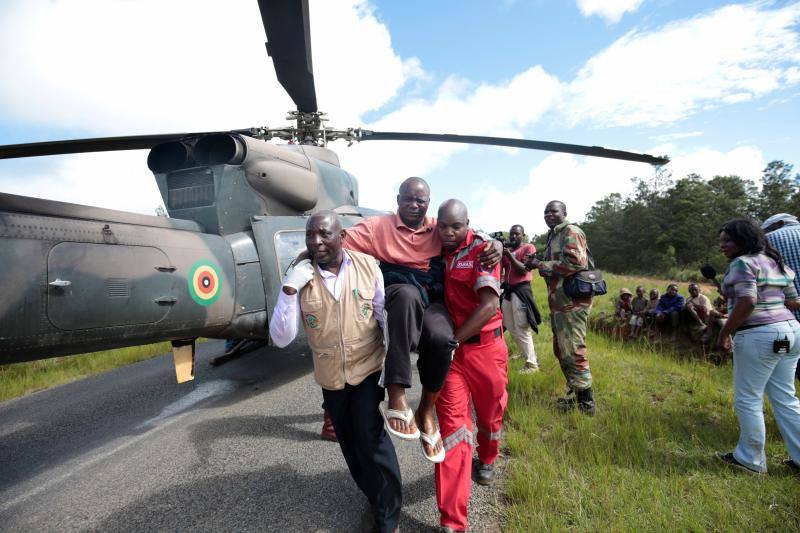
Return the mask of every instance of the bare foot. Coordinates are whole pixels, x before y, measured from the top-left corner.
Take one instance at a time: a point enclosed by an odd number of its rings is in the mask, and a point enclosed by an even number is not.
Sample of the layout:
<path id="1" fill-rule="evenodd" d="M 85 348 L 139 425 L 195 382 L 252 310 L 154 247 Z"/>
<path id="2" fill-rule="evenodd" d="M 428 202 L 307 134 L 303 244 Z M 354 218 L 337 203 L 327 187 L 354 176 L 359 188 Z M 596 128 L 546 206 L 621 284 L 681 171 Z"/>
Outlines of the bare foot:
<path id="1" fill-rule="evenodd" d="M 404 387 L 394 384 L 387 385 L 388 395 L 388 407 L 393 410 L 404 411 L 410 408 L 407 401 Z M 390 427 L 395 431 L 409 435 L 415 433 L 416 429 L 416 425 L 413 420 L 409 423 L 397 418 L 389 418 L 388 421 Z"/>
<path id="2" fill-rule="evenodd" d="M 434 418 L 432 409 L 427 409 L 423 411 L 421 407 L 415 414 L 415 420 L 417 424 L 421 429 L 422 433 L 430 435 L 435 434 L 438 429 Z M 442 450 L 443 446 L 442 439 L 438 439 L 433 447 L 424 441 L 422 443 L 425 453 L 429 457 L 433 457 Z"/>

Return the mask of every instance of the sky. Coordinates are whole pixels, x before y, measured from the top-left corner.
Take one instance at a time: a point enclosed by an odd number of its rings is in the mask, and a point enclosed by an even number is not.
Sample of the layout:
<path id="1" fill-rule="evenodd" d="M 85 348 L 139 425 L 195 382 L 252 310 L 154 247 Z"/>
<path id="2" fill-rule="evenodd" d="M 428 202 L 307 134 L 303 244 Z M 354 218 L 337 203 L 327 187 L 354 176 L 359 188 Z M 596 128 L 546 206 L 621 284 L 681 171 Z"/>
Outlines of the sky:
<path id="1" fill-rule="evenodd" d="M 671 157 L 668 169 L 676 179 L 694 172 L 704 177 L 732 174 L 757 181 L 768 161 L 779 159 L 798 165 L 796 128 L 800 118 L 800 1 L 616 0 L 310 0 L 310 20 L 318 105 L 336 128 L 361 127 L 374 130 L 493 135 L 593 145 Z M 285 124 L 285 112 L 295 107 L 278 83 L 264 47 L 265 38 L 256 0 L 0 0 L 0 145 L 83 137 L 221 130 Z M 328 145 L 338 153 L 343 167 L 359 178 L 361 205 L 393 210 L 397 185 L 408 176 L 422 176 L 432 185 L 431 211 L 449 197 L 466 201 L 473 226 L 494 232 L 522 223 L 530 235 L 545 232 L 542 209 L 553 198 L 566 202 L 569 219 L 580 222 L 594 203 L 612 192 L 630 193 L 633 178 L 652 179 L 655 169 L 646 164 L 524 150 L 442 143 L 378 142 L 348 146 L 342 140 Z M 146 150 L 0 161 L 0 191 L 151 214 L 162 201 L 146 163 Z"/>

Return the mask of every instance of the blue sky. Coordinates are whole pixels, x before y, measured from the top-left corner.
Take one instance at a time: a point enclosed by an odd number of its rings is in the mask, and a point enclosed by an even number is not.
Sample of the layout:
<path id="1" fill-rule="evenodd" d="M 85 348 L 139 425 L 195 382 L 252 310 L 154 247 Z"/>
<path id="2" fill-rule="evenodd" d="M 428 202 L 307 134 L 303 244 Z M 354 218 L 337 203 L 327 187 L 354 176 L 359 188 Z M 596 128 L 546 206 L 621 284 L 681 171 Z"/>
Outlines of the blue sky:
<path id="1" fill-rule="evenodd" d="M 772 158 L 798 163 L 796 127 L 800 116 L 800 2 L 730 2 L 659 0 L 539 0 L 473 1 L 311 0 L 311 20 L 315 70 L 320 105 L 338 128 L 364 125 L 373 129 L 501 135 L 594 145 L 671 155 L 673 176 L 735 173 L 755 180 Z M 263 50 L 264 37 L 254 0 L 237 0 L 227 3 L 181 0 L 4 0 L 0 10 L 0 144 L 75 137 L 235 128 L 267 124 L 280 126 L 291 103 L 279 87 Z M 434 205 L 451 196 L 468 202 L 474 225 L 493 231 L 523 222 L 533 234 L 544 230 L 541 209 L 549 199 L 565 200 L 572 218 L 580 221 L 591 205 L 609 192 L 629 192 L 631 177 L 651 177 L 654 169 L 644 165 L 530 151 L 408 143 L 368 143 L 350 148 L 333 142 L 343 164 L 360 178 L 363 205 L 392 209 L 396 185 L 407 175 L 423 175 L 432 185 Z M 0 191 L 151 213 L 160 201 L 145 163 L 146 152 L 42 158 L 0 162 Z"/>

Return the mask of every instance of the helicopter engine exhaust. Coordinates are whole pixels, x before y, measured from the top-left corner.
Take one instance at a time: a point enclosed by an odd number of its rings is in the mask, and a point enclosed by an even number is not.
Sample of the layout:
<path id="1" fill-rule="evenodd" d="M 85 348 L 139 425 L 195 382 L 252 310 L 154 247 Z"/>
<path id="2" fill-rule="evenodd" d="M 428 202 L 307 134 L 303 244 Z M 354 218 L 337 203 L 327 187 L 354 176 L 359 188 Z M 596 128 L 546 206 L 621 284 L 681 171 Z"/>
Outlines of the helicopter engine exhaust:
<path id="1" fill-rule="evenodd" d="M 278 202 L 296 211 L 303 212 L 313 209 L 318 202 L 319 177 L 311 168 L 308 158 L 305 154 L 288 150 L 263 141 L 236 134 L 212 134 L 203 137 L 195 144 L 194 155 L 200 165 L 210 166 L 223 164 L 243 166 L 248 184 L 261 195 Z"/>
<path id="2" fill-rule="evenodd" d="M 156 146 L 151 150 L 148 156 L 147 163 L 150 170 L 154 173 L 164 173 L 195 166 L 195 161 L 193 155 L 193 149 L 191 145 L 184 142 L 177 141 L 163 143 Z"/>
<path id="3" fill-rule="evenodd" d="M 211 134 L 205 136 L 198 140 L 195 148 L 196 158 L 199 164 L 206 166 L 211 166 L 221 164 L 237 165 L 242 163 L 246 155 L 247 151 L 246 147 L 239 136 L 228 134 Z"/>

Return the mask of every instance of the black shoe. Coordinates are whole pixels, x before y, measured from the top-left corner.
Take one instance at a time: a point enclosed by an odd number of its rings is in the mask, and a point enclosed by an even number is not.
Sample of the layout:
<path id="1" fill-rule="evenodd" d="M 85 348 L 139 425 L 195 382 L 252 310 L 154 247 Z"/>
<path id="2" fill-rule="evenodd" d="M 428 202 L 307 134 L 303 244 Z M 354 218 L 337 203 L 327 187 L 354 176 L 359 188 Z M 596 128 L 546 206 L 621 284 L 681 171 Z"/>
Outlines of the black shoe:
<path id="1" fill-rule="evenodd" d="M 595 412 L 596 406 L 593 396 L 593 392 L 591 387 L 584 390 L 577 391 L 576 394 L 577 405 L 580 412 L 589 416 L 594 416 Z"/>
<path id="2" fill-rule="evenodd" d="M 476 475 L 475 481 L 479 484 L 484 486 L 488 486 L 493 484 L 495 477 L 494 464 L 488 464 L 480 463 L 477 470 Z"/>
<path id="3" fill-rule="evenodd" d="M 788 458 L 784 460 L 783 459 L 782 464 L 787 467 L 794 471 L 796 473 L 800 473 L 800 465 L 794 461 L 790 458 Z"/>
<path id="4" fill-rule="evenodd" d="M 572 410 L 576 407 L 577 401 L 575 394 L 573 390 L 569 389 L 565 396 L 556 398 L 556 405 L 558 409 L 564 412 L 567 412 Z"/>
<path id="5" fill-rule="evenodd" d="M 763 473 L 752 469 L 741 463 L 735 458 L 732 452 L 725 453 L 721 452 L 716 452 L 716 458 L 724 462 L 729 465 L 748 473 L 758 475 Z"/>

